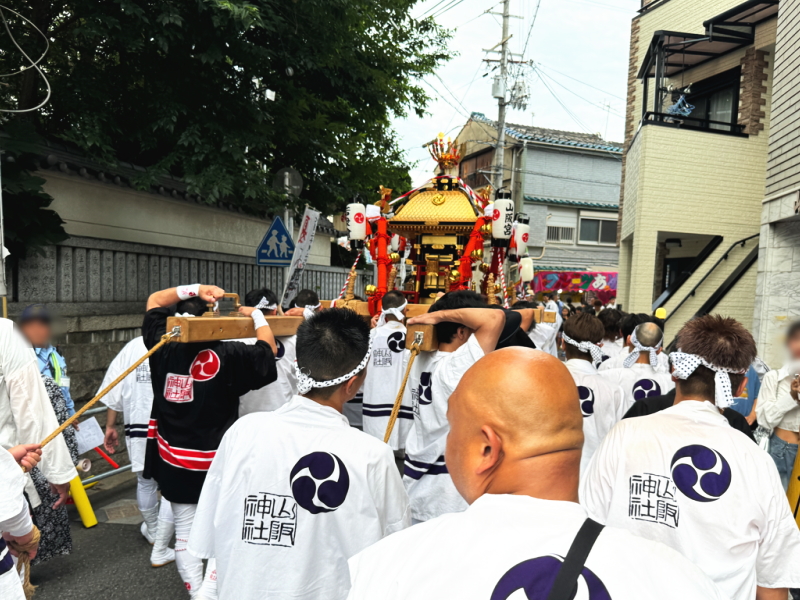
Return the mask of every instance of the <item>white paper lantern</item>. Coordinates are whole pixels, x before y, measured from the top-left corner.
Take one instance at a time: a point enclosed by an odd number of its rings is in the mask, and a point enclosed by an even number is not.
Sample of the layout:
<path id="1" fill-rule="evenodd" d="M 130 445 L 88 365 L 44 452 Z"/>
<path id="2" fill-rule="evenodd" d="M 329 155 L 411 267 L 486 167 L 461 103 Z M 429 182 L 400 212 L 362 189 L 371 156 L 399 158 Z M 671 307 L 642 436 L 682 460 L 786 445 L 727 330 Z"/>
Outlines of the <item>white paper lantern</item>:
<path id="1" fill-rule="evenodd" d="M 533 280 L 534 274 L 533 259 L 529 257 L 525 257 L 520 260 L 520 279 L 524 282 L 528 282 Z"/>
<path id="2" fill-rule="evenodd" d="M 398 234 L 394 234 L 391 238 L 390 244 L 392 253 L 393 252 L 397 252 L 399 250 L 400 244 L 400 237 Z"/>
<path id="3" fill-rule="evenodd" d="M 346 206 L 345 216 L 350 240 L 364 240 L 366 237 L 366 224 L 365 205 L 358 203 L 351 203 Z"/>
<path id="4" fill-rule="evenodd" d="M 508 199 L 496 199 L 493 205 L 492 222 L 492 238 L 498 240 L 510 240 L 512 233 L 514 214 L 514 204 L 512 200 Z"/>
<path id="5" fill-rule="evenodd" d="M 529 224 L 517 222 L 515 229 L 515 239 L 517 250 L 517 256 L 523 256 L 527 254 L 527 250 L 530 228 Z"/>

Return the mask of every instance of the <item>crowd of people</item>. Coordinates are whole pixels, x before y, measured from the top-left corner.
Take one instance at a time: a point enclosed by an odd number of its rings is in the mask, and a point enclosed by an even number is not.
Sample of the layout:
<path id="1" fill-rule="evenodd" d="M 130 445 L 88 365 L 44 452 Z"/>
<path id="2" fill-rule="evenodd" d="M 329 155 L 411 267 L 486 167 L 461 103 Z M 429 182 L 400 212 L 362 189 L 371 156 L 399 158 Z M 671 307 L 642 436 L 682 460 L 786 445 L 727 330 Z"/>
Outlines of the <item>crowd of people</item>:
<path id="1" fill-rule="evenodd" d="M 175 563 L 191 600 L 301 599 L 320 600 L 483 598 L 494 600 L 525 598 L 786 600 L 800 584 L 800 533 L 786 496 L 800 438 L 800 322 L 787 329 L 787 363 L 771 371 L 759 360 L 753 336 L 736 320 L 710 314 L 690 320 L 678 333 L 672 353 L 665 349 L 663 316 L 621 313 L 614 301 L 573 306 L 566 298 L 544 297 L 544 308 L 553 318 L 537 320 L 539 305 L 532 297 L 504 310 L 473 291 L 441 294 L 426 313 L 407 320 L 407 301 L 399 291 L 382 296 L 382 311 L 369 322 L 348 309 L 322 309 L 317 293 L 302 289 L 288 313 L 305 317 L 295 335 L 274 336 L 266 317 L 284 313 L 271 289 L 247 292 L 240 314 L 253 320 L 254 339 L 165 344 L 107 395 L 105 449 L 113 453 L 120 445 L 117 422 L 120 412 L 132 470 L 137 476 L 136 496 L 153 568 Z M 71 550 L 64 506 L 77 457 L 70 428 L 43 449 L 35 444 L 73 413 L 66 362 L 52 345 L 47 307 L 32 306 L 20 315 L 18 335 L 10 321 L 0 320 L 0 446 L 0 544 L 0 599 L 21 600 L 25 594 L 11 557 L 23 552 L 40 560 Z M 225 292 L 216 286 L 194 284 L 158 291 L 148 298 L 141 336 L 130 341 L 110 365 L 101 390 L 163 339 L 169 316 L 201 317 Z M 433 326 L 439 350 L 412 355 L 405 344 L 408 324 Z M 403 398 L 394 422 L 392 413 L 399 391 Z"/>

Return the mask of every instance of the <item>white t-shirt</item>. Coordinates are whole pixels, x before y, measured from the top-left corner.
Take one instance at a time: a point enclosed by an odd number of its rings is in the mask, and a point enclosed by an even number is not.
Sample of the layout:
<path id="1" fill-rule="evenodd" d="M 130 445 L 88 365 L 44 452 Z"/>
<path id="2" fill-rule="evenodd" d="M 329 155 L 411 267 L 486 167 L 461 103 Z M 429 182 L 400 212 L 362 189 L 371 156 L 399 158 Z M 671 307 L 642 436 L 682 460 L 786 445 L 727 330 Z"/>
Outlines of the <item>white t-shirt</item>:
<path id="1" fill-rule="evenodd" d="M 555 574 L 587 516 L 579 504 L 510 495 L 483 495 L 464 512 L 446 515 L 390 536 L 352 558 L 349 563 L 352 583 L 349 600 L 475 600 L 546 599 Z M 709 579 L 686 559 L 670 548 L 632 535 L 620 529 L 604 528 L 588 557 L 579 584 L 577 599 L 604 600 L 719 600 L 725 598 Z"/>
<path id="2" fill-rule="evenodd" d="M 394 403 L 400 389 L 410 353 L 405 346 L 406 328 L 400 321 L 387 321 L 383 326 L 373 329 L 371 335 L 373 342 L 371 357 L 363 387 L 363 428 L 364 432 L 383 441 Z M 410 401 L 401 405 L 389 442 L 394 451 L 405 447 L 405 442 L 414 417 Z"/>
<path id="3" fill-rule="evenodd" d="M 29 514 L 28 505 L 23 494 L 26 479 L 20 467 L 9 452 L 0 447 L 0 533 L 7 532 L 15 536 L 25 535 L 31 531 L 33 524 Z M 0 537 L 0 597 L 4 600 L 25 600 L 20 578 L 14 567 L 14 562 L 5 541 Z"/>
<path id="4" fill-rule="evenodd" d="M 636 535 L 665 543 L 680 552 L 710 576 L 729 597 L 735 600 L 753 600 L 757 585 L 770 588 L 800 588 L 800 531 L 793 519 L 773 459 L 741 432 L 732 428 L 712 403 L 688 400 L 654 414 L 622 421 L 606 437 L 581 481 L 581 500 L 592 518 L 611 526 L 626 528 Z"/>
<path id="5" fill-rule="evenodd" d="M 410 497 L 413 519 L 425 521 L 447 513 L 466 510 L 467 505 L 456 489 L 447 469 L 444 456 L 449 425 L 447 414 L 449 398 L 459 383 L 464 373 L 484 355 L 483 350 L 473 334 L 462 346 L 452 353 L 437 351 L 432 367 L 430 363 L 423 365 L 428 370 L 419 374 L 417 393 L 412 395 L 415 420 L 407 441 L 403 481 Z M 411 369 L 417 367 L 418 357 Z M 409 379 L 409 387 L 414 383 Z"/>
<path id="6" fill-rule="evenodd" d="M 133 472 L 143 472 L 147 436 L 153 401 L 153 392 L 150 373 L 149 359 L 141 364 L 120 383 L 111 390 L 101 401 L 109 408 L 122 413 L 127 446 Z M 104 389 L 147 352 L 142 335 L 128 342 L 110 364 L 98 392 Z"/>
<path id="7" fill-rule="evenodd" d="M 578 390 L 583 420 L 584 443 L 581 462 L 581 474 L 585 471 L 593 454 L 603 439 L 616 423 L 621 420 L 625 412 L 624 395 L 621 387 L 610 382 L 596 371 L 591 362 L 580 359 L 571 359 L 566 361 L 565 365 L 572 375 Z"/>
<path id="8" fill-rule="evenodd" d="M 297 392 L 297 381 L 294 366 L 296 355 L 296 336 L 276 337 L 277 354 L 275 355 L 277 378 L 274 382 L 257 390 L 251 391 L 240 397 L 239 417 L 255 412 L 264 412 L 273 411 L 287 403 Z M 251 339 L 233 340 L 253 345 L 257 341 L 256 337 Z"/>
<path id="9" fill-rule="evenodd" d="M 224 436 L 203 487 L 189 541 L 189 552 L 204 558 L 216 557 L 217 583 L 220 600 L 267 598 L 278 600 L 342 600 L 349 590 L 348 559 L 384 536 L 411 525 L 408 501 L 390 447 L 349 426 L 340 412 L 297 395 L 277 411 L 254 413 L 237 421 Z"/>
<path id="10" fill-rule="evenodd" d="M 664 395 L 676 387 L 671 374 L 658 371 L 648 363 L 637 363 L 628 368 L 607 369 L 598 373 L 623 389 L 624 396 L 625 412 L 637 401 L 652 397 Z"/>
<path id="11" fill-rule="evenodd" d="M 537 348 L 558 358 L 558 352 L 556 340 L 559 329 L 556 323 L 537 323 L 533 329 L 528 332 L 528 336 Z"/>
<path id="12" fill-rule="evenodd" d="M 603 371 L 611 369 L 622 368 L 624 367 L 624 360 L 630 353 L 630 348 L 625 345 L 617 355 L 602 362 L 598 368 L 599 371 Z M 656 370 L 663 373 L 670 373 L 669 356 L 666 352 L 663 351 L 658 354 L 658 366 Z"/>

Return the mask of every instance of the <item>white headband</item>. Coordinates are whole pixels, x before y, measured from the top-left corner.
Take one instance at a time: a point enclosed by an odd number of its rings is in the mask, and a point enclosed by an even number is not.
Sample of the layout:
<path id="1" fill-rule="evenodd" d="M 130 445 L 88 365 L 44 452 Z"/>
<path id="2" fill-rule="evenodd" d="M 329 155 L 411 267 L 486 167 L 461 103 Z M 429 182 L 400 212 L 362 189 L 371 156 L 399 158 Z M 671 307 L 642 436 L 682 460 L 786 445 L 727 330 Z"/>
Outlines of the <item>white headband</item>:
<path id="1" fill-rule="evenodd" d="M 386 316 L 391 315 L 397 318 L 397 320 L 402 321 L 404 317 L 403 312 L 407 306 L 407 301 L 405 301 L 401 306 L 394 308 L 383 309 L 378 319 L 376 327 L 382 327 L 386 322 Z"/>
<path id="2" fill-rule="evenodd" d="M 263 297 L 259 302 L 254 308 L 259 309 L 259 310 L 263 309 L 271 311 L 277 309 L 277 304 L 270 304 L 266 298 L 267 297 Z"/>
<path id="3" fill-rule="evenodd" d="M 303 315 L 306 320 L 314 316 L 316 310 L 321 307 L 321 303 L 314 305 L 305 305 Z"/>
<path id="4" fill-rule="evenodd" d="M 603 354 L 601 348 L 595 344 L 587 341 L 577 342 L 569 337 L 568 335 L 562 332 L 562 338 L 564 342 L 574 346 L 583 352 L 587 352 L 591 354 L 593 366 L 596 366 L 602 362 L 603 358 Z"/>
<path id="5" fill-rule="evenodd" d="M 638 326 L 632 332 L 630 341 L 634 348 L 627 357 L 623 360 L 623 367 L 628 368 L 632 367 L 638 359 L 642 351 L 648 351 L 650 365 L 655 369 L 658 365 L 658 351 L 661 347 L 663 339 L 658 342 L 655 346 L 651 347 L 645 346 L 640 343 L 637 338 L 636 333 Z"/>
<path id="6" fill-rule="evenodd" d="M 679 350 L 670 354 L 670 359 L 673 366 L 673 376 L 685 380 L 701 365 L 715 372 L 715 403 L 718 408 L 723 409 L 730 407 L 733 403 L 732 387 L 729 374 L 744 374 L 747 370 L 738 370 L 719 367 L 710 363 L 701 357 L 696 355 L 684 353 Z"/>
<path id="7" fill-rule="evenodd" d="M 320 388 L 329 387 L 343 383 L 358 373 L 366 367 L 370 359 L 372 348 L 372 339 L 371 337 L 366 354 L 360 363 L 350 372 L 345 375 L 331 380 L 321 381 L 316 381 L 308 375 L 304 374 L 295 359 L 294 365 L 297 378 L 298 393 L 302 395 L 308 392 L 313 388 Z"/>
<path id="8" fill-rule="evenodd" d="M 195 317 L 195 315 L 188 313 L 182 313 L 176 312 L 174 316 L 177 317 Z"/>

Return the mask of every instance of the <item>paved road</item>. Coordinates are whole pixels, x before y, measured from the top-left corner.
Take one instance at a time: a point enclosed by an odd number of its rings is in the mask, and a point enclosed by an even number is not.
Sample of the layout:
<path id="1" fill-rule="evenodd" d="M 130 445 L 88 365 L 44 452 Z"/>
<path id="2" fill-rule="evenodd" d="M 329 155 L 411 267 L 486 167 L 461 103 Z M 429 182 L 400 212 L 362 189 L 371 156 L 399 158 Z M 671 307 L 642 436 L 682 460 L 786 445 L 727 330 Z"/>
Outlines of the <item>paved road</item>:
<path id="1" fill-rule="evenodd" d="M 74 547 L 72 555 L 55 558 L 32 569 L 32 582 L 39 586 L 35 596 L 36 600 L 130 600 L 135 599 L 158 600 L 189 600 L 173 563 L 157 569 L 151 567 L 149 561 L 150 546 L 139 533 L 139 525 L 101 522 L 94 528 L 84 529 L 74 508 L 70 507 L 70 512 Z M 99 520 L 114 519 L 111 508 L 108 514 L 102 508 L 112 504 L 127 510 L 135 498 L 136 480 L 129 473 L 104 480 L 102 488 L 89 490 L 90 498 Z M 129 522 L 142 519 L 138 516 L 120 519 Z"/>

